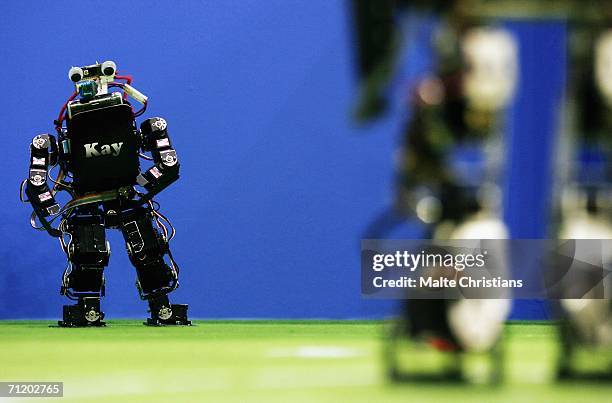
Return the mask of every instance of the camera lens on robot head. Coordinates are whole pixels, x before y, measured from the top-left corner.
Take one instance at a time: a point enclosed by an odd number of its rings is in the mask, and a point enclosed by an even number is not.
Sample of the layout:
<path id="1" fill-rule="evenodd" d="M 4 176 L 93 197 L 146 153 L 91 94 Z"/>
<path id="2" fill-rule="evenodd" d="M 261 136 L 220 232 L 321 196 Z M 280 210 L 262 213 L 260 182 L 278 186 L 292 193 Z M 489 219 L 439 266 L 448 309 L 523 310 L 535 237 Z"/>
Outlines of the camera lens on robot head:
<path id="1" fill-rule="evenodd" d="M 112 61 L 106 61 L 101 65 L 101 69 L 104 75 L 109 76 L 113 75 L 116 71 L 116 64 Z"/>
<path id="2" fill-rule="evenodd" d="M 68 76 L 71 81 L 76 82 L 82 80 L 83 76 L 83 70 L 79 67 L 72 67 L 70 68 Z"/>

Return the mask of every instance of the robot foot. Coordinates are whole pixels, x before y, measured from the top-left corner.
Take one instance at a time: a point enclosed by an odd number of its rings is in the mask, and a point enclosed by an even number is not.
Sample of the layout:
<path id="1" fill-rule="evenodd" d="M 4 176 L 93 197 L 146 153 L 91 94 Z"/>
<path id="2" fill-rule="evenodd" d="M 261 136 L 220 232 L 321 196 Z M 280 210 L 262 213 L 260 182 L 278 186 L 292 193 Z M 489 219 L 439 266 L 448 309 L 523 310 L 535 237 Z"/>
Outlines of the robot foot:
<path id="1" fill-rule="evenodd" d="M 149 304 L 151 316 L 144 324 L 150 326 L 164 326 L 171 325 L 188 326 L 192 324 L 192 323 L 187 316 L 188 305 L 184 304 L 170 304 L 167 295 L 149 299 Z"/>
<path id="2" fill-rule="evenodd" d="M 96 297 L 87 297 L 83 298 L 80 298 L 77 304 L 73 305 L 63 305 L 63 320 L 58 322 L 59 327 L 97 327 L 106 326 L 106 322 L 103 322 L 104 317 L 104 313 L 100 311 L 100 299 Z"/>

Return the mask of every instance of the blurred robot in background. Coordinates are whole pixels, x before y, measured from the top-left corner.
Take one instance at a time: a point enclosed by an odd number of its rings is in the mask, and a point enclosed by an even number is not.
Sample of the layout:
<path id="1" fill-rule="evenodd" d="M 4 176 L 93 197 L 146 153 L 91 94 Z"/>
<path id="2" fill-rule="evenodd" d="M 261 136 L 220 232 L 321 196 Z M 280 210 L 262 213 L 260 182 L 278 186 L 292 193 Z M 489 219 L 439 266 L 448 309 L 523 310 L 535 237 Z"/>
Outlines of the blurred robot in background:
<path id="1" fill-rule="evenodd" d="M 570 23 L 568 54 L 569 58 L 569 93 L 567 134 L 561 137 L 557 171 L 558 216 L 556 231 L 559 239 L 612 239 L 612 1 L 575 1 L 575 7 L 569 15 Z M 599 352 L 603 349 L 612 350 L 612 305 L 609 299 L 587 299 L 594 293 L 601 295 L 602 289 L 595 288 L 581 299 L 568 299 L 560 301 L 563 317 L 561 333 L 563 349 L 559 371 L 560 378 L 582 375 L 574 365 L 575 352 L 580 349 Z M 612 250 L 602 249 L 603 254 L 592 258 L 601 259 L 602 267 L 612 264 Z M 608 376 L 612 376 L 612 366 L 604 369 Z"/>
<path id="2" fill-rule="evenodd" d="M 159 211 L 159 204 L 152 198 L 179 178 L 179 161 L 169 139 L 166 120 L 159 118 L 146 119 L 137 130 L 135 119 L 146 111 L 147 97 L 131 86 L 131 76 L 117 76 L 115 62 L 107 61 L 103 63 L 70 68 L 68 76 L 75 86 L 74 93 L 63 106 L 55 123 L 57 136 L 42 134 L 35 137 L 30 146 L 29 176 L 22 184 L 20 197 L 32 205 L 31 225 L 57 238 L 68 259 L 68 265 L 63 276 L 61 294 L 75 301 L 76 305 L 65 305 L 59 325 L 67 327 L 104 326 L 104 314 L 100 309 L 100 299 L 105 293 L 103 270 L 109 261 L 110 246 L 105 237 L 105 228 L 118 228 L 122 231 L 130 260 L 136 269 L 138 289 L 142 299 L 147 300 L 151 315 L 146 324 L 151 325 L 188 325 L 187 305 L 170 304 L 167 294 L 178 288 L 178 268 L 167 245 L 174 235 L 174 228 Z M 62 207 L 56 202 L 57 191 L 66 191 L 72 199 Z M 141 172 L 139 158 L 152 161 L 153 166 Z M 143 105 L 137 112 L 128 101 L 128 95 Z M 55 179 L 49 174 L 55 165 L 60 167 Z M 119 88 L 122 92 L 109 92 L 108 88 Z M 60 220 L 57 227 L 52 225 L 53 220 Z M 36 217 L 41 222 L 40 228 L 36 224 Z M 171 227 L 170 232 L 163 221 Z M 27 200 L 23 197 L 24 187 Z"/>
<path id="3" fill-rule="evenodd" d="M 397 14 L 404 6 L 441 13 L 446 17 L 437 32 L 435 43 L 437 70 L 410 89 L 409 106 L 412 116 L 405 126 L 403 147 L 400 151 L 394 212 L 402 218 L 416 217 L 428 227 L 426 236 L 435 239 L 506 239 L 509 233 L 502 219 L 500 172 L 504 162 L 502 113 L 512 100 L 518 80 L 518 45 L 512 34 L 502 27 L 466 15 L 464 2 L 375 1 L 355 0 L 354 6 L 358 28 L 359 61 L 362 89 L 356 112 L 357 118 L 364 120 L 378 116 L 385 108 L 385 88 L 392 73 L 394 56 L 398 48 Z M 412 300 L 405 304 L 399 337 L 428 341 L 435 347 L 448 352 L 492 351 L 498 342 L 510 308 L 508 299 Z M 384 234 L 370 232 L 363 238 L 377 238 Z M 395 363 L 391 363 L 391 374 L 396 375 Z"/>

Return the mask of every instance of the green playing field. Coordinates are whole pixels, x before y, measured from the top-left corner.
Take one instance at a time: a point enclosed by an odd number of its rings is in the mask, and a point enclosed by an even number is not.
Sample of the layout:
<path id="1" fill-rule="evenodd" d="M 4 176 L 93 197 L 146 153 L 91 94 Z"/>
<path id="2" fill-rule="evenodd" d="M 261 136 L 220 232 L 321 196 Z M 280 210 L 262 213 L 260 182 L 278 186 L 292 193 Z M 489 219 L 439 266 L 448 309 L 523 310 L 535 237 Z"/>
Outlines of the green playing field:
<path id="1" fill-rule="evenodd" d="M 440 383 L 393 385 L 386 382 L 381 356 L 383 340 L 381 324 L 376 322 L 280 321 L 195 321 L 196 326 L 175 328 L 152 328 L 135 321 L 110 321 L 107 328 L 77 329 L 51 328 L 48 321 L 0 321 L 0 381 L 64 381 L 64 398 L 52 401 L 73 402 L 126 401 L 133 402 L 245 402 L 295 402 L 306 401 L 329 402 L 451 402 L 472 401 L 495 402 L 589 402 L 612 401 L 612 387 L 602 383 L 553 383 L 554 361 L 557 353 L 555 328 L 542 324 L 511 324 L 506 327 L 506 381 L 500 386 L 448 384 Z"/>

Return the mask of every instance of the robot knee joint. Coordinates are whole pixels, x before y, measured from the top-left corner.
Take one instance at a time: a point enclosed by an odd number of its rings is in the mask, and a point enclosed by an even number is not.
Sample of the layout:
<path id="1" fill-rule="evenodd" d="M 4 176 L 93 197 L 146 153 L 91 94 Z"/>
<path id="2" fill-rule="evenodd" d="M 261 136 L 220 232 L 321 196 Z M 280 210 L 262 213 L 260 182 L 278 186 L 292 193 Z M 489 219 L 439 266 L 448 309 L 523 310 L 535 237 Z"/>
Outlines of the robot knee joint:
<path id="1" fill-rule="evenodd" d="M 69 225 L 69 232 L 73 236 L 67 251 L 69 260 L 74 264 L 78 266 L 92 266 L 103 267 L 108 264 L 110 253 L 110 246 L 105 237 L 105 229 L 99 217 L 92 217 L 85 216 L 81 217 L 75 217 Z"/>
<path id="2" fill-rule="evenodd" d="M 68 248 L 68 257 L 71 262 L 79 266 L 96 267 L 103 267 L 108 265 L 110 254 L 110 246 L 107 240 L 97 245 L 88 245 L 81 243 L 71 243 Z"/>
<path id="3" fill-rule="evenodd" d="M 137 267 L 145 267 L 156 263 L 157 261 L 162 260 L 168 249 L 168 244 L 161 236 L 157 236 L 154 242 L 147 244 L 143 242 L 134 242 L 128 241 L 126 244 L 128 255 L 133 265 Z"/>

